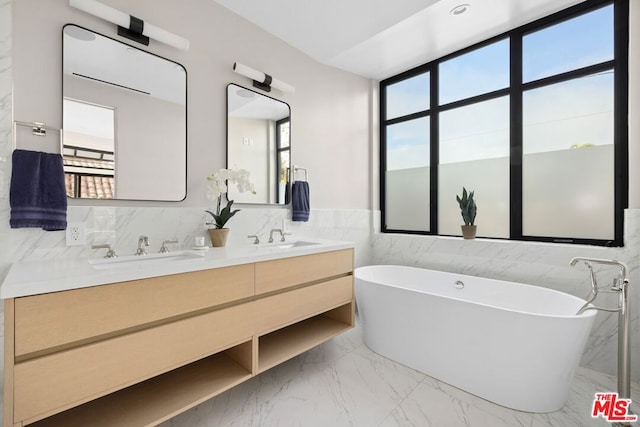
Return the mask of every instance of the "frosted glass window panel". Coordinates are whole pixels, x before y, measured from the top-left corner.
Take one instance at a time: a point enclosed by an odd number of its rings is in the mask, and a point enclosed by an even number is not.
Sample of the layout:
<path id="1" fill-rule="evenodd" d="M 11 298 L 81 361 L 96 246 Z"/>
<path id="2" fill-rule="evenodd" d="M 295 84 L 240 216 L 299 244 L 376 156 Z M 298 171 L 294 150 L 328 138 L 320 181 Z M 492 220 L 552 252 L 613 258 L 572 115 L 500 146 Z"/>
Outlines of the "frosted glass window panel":
<path id="1" fill-rule="evenodd" d="M 509 238 L 509 157 L 487 159 L 445 164 L 439 166 L 438 199 L 438 233 L 448 235 L 462 235 L 460 226 L 464 224 L 456 197 L 456 195 L 461 195 L 463 186 L 470 190 L 474 191 L 474 199 L 477 205 L 477 214 L 475 222 L 477 226 L 477 237 L 494 237 Z"/>
<path id="2" fill-rule="evenodd" d="M 386 119 L 391 119 L 430 109 L 430 73 L 427 72 L 391 85 L 386 87 Z"/>
<path id="3" fill-rule="evenodd" d="M 386 171 L 385 221 L 387 229 L 413 231 L 429 231 L 430 227 L 430 167 L 425 167 L 397 170 Z"/>
<path id="4" fill-rule="evenodd" d="M 524 154 L 567 149 L 573 146 L 594 145 L 605 145 L 613 143 L 614 120 L 614 72 L 608 71 L 528 91 L 523 94 L 523 150 Z"/>
<path id="5" fill-rule="evenodd" d="M 425 117 L 391 125 L 386 127 L 386 170 L 406 169 L 430 166 L 430 117 Z"/>
<path id="6" fill-rule="evenodd" d="M 614 55 L 614 29 L 613 4 L 586 14 L 543 29 L 527 35 L 523 38 L 523 81 L 527 82 L 611 60 Z"/>
<path id="7" fill-rule="evenodd" d="M 440 105 L 506 88 L 510 82 L 510 45 L 508 39 L 499 41 L 448 60 L 439 64 L 439 101 Z"/>
<path id="8" fill-rule="evenodd" d="M 478 206 L 476 221 L 478 236 L 509 238 L 509 156 L 510 152 L 509 97 L 505 96 L 446 111 L 441 113 L 439 128 L 440 135 L 439 150 L 440 157 L 439 166 L 438 212 L 439 234 L 461 235 L 460 225 L 464 224 L 455 195 L 461 195 L 463 187 L 475 192 L 474 198 Z"/>
<path id="9" fill-rule="evenodd" d="M 430 117 L 425 117 L 386 126 L 386 191 L 385 199 L 386 225 L 388 229 L 419 231 L 429 231 L 430 222 L 429 218 L 430 208 Z"/>
<path id="10" fill-rule="evenodd" d="M 492 158 L 509 157 L 509 134 L 510 130 L 509 121 L 509 96 L 497 98 L 446 111 L 440 114 L 440 123 L 439 164 L 444 164 Z"/>
<path id="11" fill-rule="evenodd" d="M 614 159 L 613 155 L 614 129 L 614 77 L 612 72 L 605 72 L 525 92 L 523 102 L 523 234 L 529 236 L 598 239 L 614 239 Z"/>
<path id="12" fill-rule="evenodd" d="M 523 235 L 540 237 L 600 239 L 607 240 L 614 238 L 614 149 L 613 144 L 530 154 L 525 155 L 523 161 Z"/>

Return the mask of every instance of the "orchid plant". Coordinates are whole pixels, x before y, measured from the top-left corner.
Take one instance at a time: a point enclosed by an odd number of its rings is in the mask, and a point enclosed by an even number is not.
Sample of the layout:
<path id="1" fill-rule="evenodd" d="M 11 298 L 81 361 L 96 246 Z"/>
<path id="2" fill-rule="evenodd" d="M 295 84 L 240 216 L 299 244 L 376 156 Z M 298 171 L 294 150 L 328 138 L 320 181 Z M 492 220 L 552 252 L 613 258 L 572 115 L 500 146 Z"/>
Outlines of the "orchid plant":
<path id="1" fill-rule="evenodd" d="M 238 209 L 232 210 L 233 200 L 228 200 L 226 206 L 221 209 L 222 201 L 222 195 L 228 191 L 227 184 L 235 184 L 240 193 L 249 191 L 255 194 L 254 184 L 249 180 L 250 172 L 244 169 L 220 169 L 219 171 L 207 176 L 207 198 L 216 202 L 216 211 L 205 210 L 213 217 L 213 222 L 207 222 L 206 225 L 213 225 L 219 229 L 224 228 L 225 224 L 240 210 Z"/>

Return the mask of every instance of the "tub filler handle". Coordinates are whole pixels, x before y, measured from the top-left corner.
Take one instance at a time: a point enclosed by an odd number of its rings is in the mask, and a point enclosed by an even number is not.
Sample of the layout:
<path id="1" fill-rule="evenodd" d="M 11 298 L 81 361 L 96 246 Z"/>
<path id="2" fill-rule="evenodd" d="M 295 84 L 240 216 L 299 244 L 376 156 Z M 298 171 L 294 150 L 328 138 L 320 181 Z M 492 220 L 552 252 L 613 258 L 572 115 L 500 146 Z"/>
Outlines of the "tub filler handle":
<path id="1" fill-rule="evenodd" d="M 465 287 L 464 282 L 458 280 L 454 282 L 454 284 L 455 288 L 461 290 Z"/>

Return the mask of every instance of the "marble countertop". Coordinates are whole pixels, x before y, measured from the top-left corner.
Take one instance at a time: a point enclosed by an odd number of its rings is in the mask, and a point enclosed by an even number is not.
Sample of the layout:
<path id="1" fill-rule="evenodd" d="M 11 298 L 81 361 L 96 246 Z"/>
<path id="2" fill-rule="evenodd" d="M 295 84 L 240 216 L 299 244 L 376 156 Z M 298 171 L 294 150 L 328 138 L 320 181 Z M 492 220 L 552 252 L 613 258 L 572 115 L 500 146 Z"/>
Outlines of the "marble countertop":
<path id="1" fill-rule="evenodd" d="M 81 288 L 181 273 L 299 256 L 356 247 L 353 243 L 320 239 L 300 239 L 295 241 L 307 241 L 317 243 L 305 246 L 281 248 L 278 244 L 243 245 L 234 247 L 212 248 L 208 250 L 187 251 L 200 256 L 163 263 L 143 261 L 99 269 L 89 263 L 89 258 L 58 259 L 18 262 L 13 264 L 0 288 L 0 298 L 5 299 Z"/>

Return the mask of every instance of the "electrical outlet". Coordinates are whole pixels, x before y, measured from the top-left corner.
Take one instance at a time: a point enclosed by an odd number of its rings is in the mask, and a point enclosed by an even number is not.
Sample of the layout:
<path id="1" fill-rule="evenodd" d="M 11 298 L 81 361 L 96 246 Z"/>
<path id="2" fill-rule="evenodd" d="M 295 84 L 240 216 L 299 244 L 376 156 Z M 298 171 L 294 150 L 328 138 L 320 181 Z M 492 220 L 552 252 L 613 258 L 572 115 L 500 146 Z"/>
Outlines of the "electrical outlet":
<path id="1" fill-rule="evenodd" d="M 86 244 L 85 225 L 82 221 L 77 223 L 68 223 L 66 231 L 66 246 L 80 246 Z"/>

